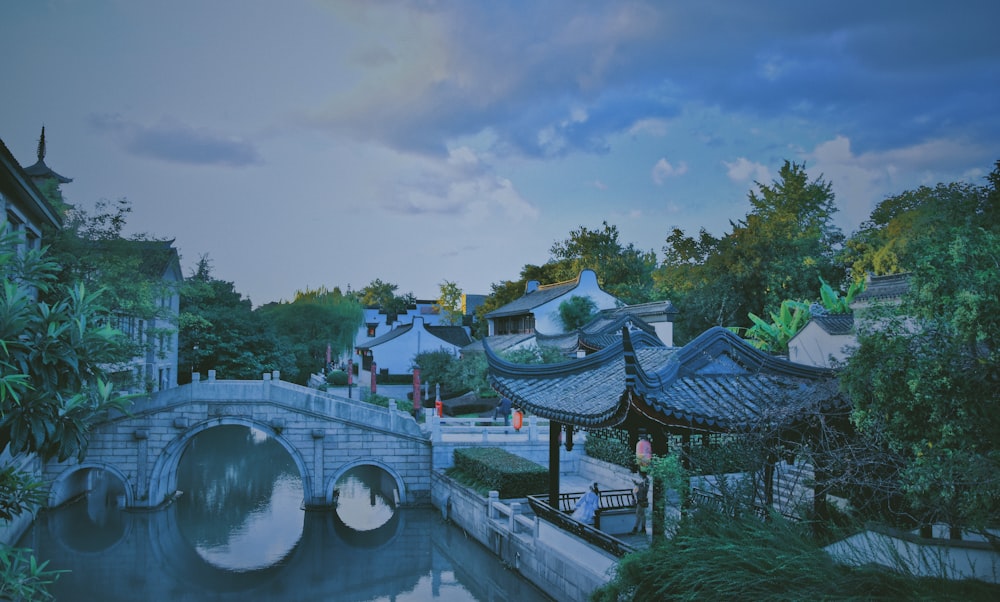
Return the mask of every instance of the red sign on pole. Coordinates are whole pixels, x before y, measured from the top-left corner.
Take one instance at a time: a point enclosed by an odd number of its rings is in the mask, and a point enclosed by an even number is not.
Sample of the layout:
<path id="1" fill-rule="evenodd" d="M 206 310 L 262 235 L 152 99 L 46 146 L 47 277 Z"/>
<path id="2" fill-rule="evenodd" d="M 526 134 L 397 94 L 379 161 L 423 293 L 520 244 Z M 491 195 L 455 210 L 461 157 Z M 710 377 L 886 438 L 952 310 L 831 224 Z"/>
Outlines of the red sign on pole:
<path id="1" fill-rule="evenodd" d="M 376 377 L 377 371 L 377 367 L 376 362 L 372 361 L 371 366 L 371 393 L 376 395 L 377 388 Z"/>
<path id="2" fill-rule="evenodd" d="M 413 371 L 413 403 L 414 415 L 416 416 L 422 407 L 420 385 L 421 387 L 420 376 L 420 369 L 416 367 Z"/>

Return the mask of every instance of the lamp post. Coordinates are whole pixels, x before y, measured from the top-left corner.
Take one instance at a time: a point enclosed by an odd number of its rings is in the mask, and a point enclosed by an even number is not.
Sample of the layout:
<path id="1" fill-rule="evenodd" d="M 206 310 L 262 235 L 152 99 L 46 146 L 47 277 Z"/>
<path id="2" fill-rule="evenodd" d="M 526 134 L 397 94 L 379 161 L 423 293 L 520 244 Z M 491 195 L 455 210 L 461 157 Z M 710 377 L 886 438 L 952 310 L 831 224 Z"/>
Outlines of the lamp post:
<path id="1" fill-rule="evenodd" d="M 197 362 L 197 356 L 199 349 L 198 343 L 194 343 L 192 350 L 191 365 L 191 371 L 190 369 L 192 381 L 194 380 L 193 375 L 195 373 L 195 369 Z"/>
<path id="2" fill-rule="evenodd" d="M 347 379 L 348 395 L 349 399 L 352 398 L 353 376 L 353 360 L 349 358 L 347 366 Z"/>

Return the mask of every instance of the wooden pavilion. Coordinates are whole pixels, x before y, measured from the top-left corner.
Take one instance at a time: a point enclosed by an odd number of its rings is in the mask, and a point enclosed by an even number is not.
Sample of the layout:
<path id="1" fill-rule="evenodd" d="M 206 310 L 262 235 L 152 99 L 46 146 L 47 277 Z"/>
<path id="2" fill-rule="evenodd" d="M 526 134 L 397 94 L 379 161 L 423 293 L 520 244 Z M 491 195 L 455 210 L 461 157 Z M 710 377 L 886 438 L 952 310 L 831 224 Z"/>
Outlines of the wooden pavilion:
<path id="1" fill-rule="evenodd" d="M 556 364 L 531 365 L 511 363 L 501 358 L 486 346 L 490 383 L 499 394 L 510 399 L 515 407 L 550 420 L 549 453 L 549 505 L 556 508 L 559 494 L 559 445 L 563 443 L 572 450 L 574 430 L 616 429 L 627 434 L 629 448 L 634 450 L 642 432 L 649 435 L 654 455 L 667 455 L 672 441 L 689 447 L 694 436 L 706 445 L 713 435 L 746 433 L 767 421 L 776 421 L 791 428 L 805 413 L 845 406 L 832 370 L 797 364 L 759 351 L 727 329 L 714 327 L 682 347 L 668 347 L 645 330 L 625 325 L 616 341 L 585 357 Z M 765 468 L 765 493 L 768 503 L 773 502 L 773 460 Z M 654 502 L 664 496 L 663 486 L 653 482 Z M 662 532 L 662 518 L 654 515 L 653 532 Z"/>

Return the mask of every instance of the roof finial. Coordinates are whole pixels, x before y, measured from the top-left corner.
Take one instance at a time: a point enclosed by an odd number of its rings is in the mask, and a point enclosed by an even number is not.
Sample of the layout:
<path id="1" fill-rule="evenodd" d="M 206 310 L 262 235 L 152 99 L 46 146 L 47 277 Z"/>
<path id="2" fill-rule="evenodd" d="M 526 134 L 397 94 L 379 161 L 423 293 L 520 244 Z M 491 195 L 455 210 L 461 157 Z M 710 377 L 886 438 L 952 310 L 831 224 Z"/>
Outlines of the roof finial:
<path id="1" fill-rule="evenodd" d="M 37 156 L 39 161 L 43 161 L 46 153 L 45 136 L 45 127 L 43 124 L 41 131 L 41 135 L 38 143 L 37 152 Z"/>

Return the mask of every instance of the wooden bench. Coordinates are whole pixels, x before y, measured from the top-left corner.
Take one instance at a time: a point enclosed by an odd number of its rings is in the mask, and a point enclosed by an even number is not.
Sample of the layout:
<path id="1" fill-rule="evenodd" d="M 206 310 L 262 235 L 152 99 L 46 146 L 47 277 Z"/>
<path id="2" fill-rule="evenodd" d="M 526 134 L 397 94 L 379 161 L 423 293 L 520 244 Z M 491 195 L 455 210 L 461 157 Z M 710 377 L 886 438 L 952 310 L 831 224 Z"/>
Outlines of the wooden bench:
<path id="1" fill-rule="evenodd" d="M 631 530 L 634 521 L 636 500 L 632 490 L 626 489 L 601 491 L 599 507 L 595 512 L 594 527 L 599 530 L 609 533 L 625 533 Z M 559 494 L 559 508 L 562 513 L 572 514 L 579 499 L 583 496 L 586 492 L 571 492 Z"/>

